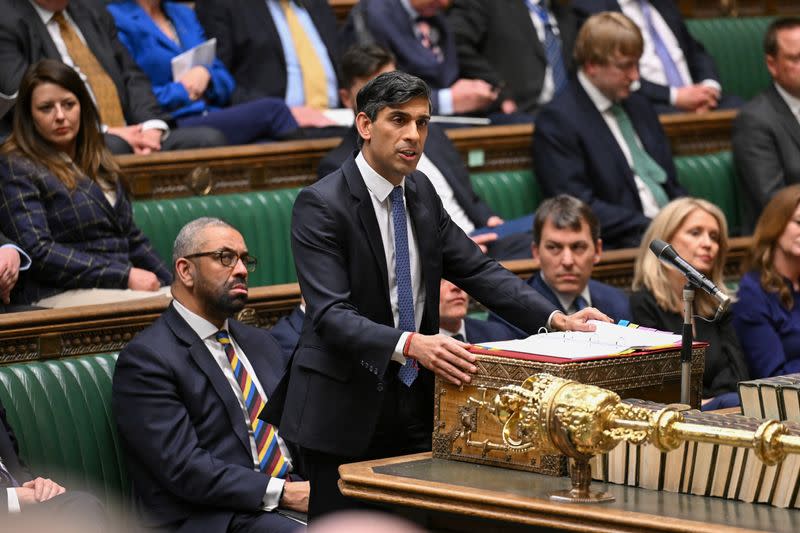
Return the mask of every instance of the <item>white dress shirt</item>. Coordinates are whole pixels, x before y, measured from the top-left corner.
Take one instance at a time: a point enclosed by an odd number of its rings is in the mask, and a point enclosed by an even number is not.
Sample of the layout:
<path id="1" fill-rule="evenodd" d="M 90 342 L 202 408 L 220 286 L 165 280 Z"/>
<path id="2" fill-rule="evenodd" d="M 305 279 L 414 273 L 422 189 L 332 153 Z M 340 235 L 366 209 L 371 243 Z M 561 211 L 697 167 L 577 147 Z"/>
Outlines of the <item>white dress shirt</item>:
<path id="1" fill-rule="evenodd" d="M 258 453 L 249 415 L 241 389 L 234 375 L 233 370 L 223 347 L 215 336 L 219 329 L 207 320 L 189 310 L 174 298 L 173 303 L 176 310 L 192 329 L 200 337 L 227 380 L 240 406 L 248 432 L 254 470 L 259 471 Z M 262 510 L 271 511 L 278 506 L 284 486 L 285 480 L 278 478 L 270 477 L 265 494 L 262 500 Z M 227 330 L 238 359 L 247 371 L 258 392 L 266 402 L 268 398 L 246 355 L 238 344 L 228 328 L 227 319 L 221 329 Z M 276 433 L 280 448 L 288 465 L 288 472 L 292 470 L 291 456 L 287 447 L 280 435 Z"/>
<path id="2" fill-rule="evenodd" d="M 77 72 L 84 83 L 92 99 L 97 102 L 86 76 L 74 62 L 68 52 L 67 47 L 61 35 L 59 27 L 57 23 L 53 18 L 54 12 L 46 9 L 42 7 L 33 0 L 29 0 L 48 31 L 61 57 L 62 62 L 71 67 Z M 155 129 L 161 130 L 165 132 L 169 131 L 169 127 L 163 120 L 157 119 L 153 119 L 143 122 L 141 125 L 142 130 Z M 65 9 L 63 14 L 67 24 L 71 26 L 82 42 L 86 45 L 86 40 L 80 29 Z M 107 126 L 103 125 L 103 131 L 107 130 Z"/>
<path id="3" fill-rule="evenodd" d="M 774 83 L 775 88 L 779 94 L 783 99 L 789 108 L 793 116 L 796 120 L 800 121 L 800 100 L 792 95 L 783 88 L 777 83 Z"/>
<path id="4" fill-rule="evenodd" d="M 475 226 L 469 218 L 464 210 L 455 197 L 454 193 L 452 188 L 443 174 L 427 156 L 424 152 L 416 168 L 426 175 L 439 196 L 445 210 L 453 221 L 468 235 L 475 230 Z"/>
<path id="5" fill-rule="evenodd" d="M 548 64 L 546 68 L 542 89 L 539 96 L 538 103 L 542 105 L 548 103 L 553 97 L 555 90 L 552 67 Z M 543 47 L 545 46 L 545 25 L 541 18 L 533 11 L 529 10 L 530 16 L 538 37 Z M 546 10 L 552 26 L 553 33 L 558 37 L 560 36 L 557 19 L 548 7 L 548 3 L 544 0 L 531 0 L 531 4 L 542 5 Z"/>
<path id="6" fill-rule="evenodd" d="M 633 171 L 633 162 L 630 150 L 623 137 L 616 119 L 611 110 L 614 103 L 592 84 L 583 71 L 579 69 L 577 78 L 593 103 L 600 113 L 622 151 L 630 167 Z M 643 214 L 649 218 L 653 218 L 658 213 L 660 209 L 654 195 L 640 177 L 634 173 L 635 182 L 642 206 Z M 636 141 L 642 148 L 642 143 L 636 134 Z"/>
<path id="7" fill-rule="evenodd" d="M 21 512 L 21 508 L 15 487 L 7 487 L 7 506 L 8 512 L 12 514 Z M 5 468 L 3 465 L 2 458 L 0 458 L 0 467 Z"/>
<path id="8" fill-rule="evenodd" d="M 391 201 L 389 196 L 394 187 L 390 182 L 381 176 L 369 165 L 361 152 L 354 160 L 369 192 L 380 232 L 386 260 L 390 301 L 395 328 L 399 327 L 399 315 L 397 285 L 395 266 L 395 240 Z M 416 236 L 407 207 L 406 208 L 406 219 L 411 278 L 414 306 L 415 330 L 419 331 L 425 304 L 425 296 L 421 265 Z M 406 340 L 410 333 L 404 331 L 399 340 L 392 355 L 392 360 L 405 364 L 407 359 L 402 355 Z M 404 192 L 405 182 L 404 178 L 400 185 Z"/>
<path id="9" fill-rule="evenodd" d="M 543 281 L 547 287 L 551 290 L 558 300 L 562 308 L 565 309 L 567 314 L 571 314 L 578 311 L 575 306 L 576 295 L 570 295 L 557 291 L 549 282 L 542 271 L 541 276 Z M 579 294 L 579 295 L 583 297 L 586 302 L 586 307 L 591 307 L 592 305 L 591 297 L 588 284 L 587 284 Z"/>

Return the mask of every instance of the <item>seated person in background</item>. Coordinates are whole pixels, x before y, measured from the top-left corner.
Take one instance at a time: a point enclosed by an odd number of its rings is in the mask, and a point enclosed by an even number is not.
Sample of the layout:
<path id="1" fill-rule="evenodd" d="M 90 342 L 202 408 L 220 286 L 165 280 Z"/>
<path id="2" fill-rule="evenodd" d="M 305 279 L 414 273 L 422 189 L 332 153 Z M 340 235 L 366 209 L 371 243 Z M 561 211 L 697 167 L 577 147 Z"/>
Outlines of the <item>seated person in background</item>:
<path id="1" fill-rule="evenodd" d="M 322 110 L 338 107 L 336 60 L 338 53 L 336 47 L 336 23 L 334 14 L 327 0 L 197 0 L 195 4 L 196 15 L 209 37 L 217 37 L 217 54 L 234 78 L 235 86 L 231 102 L 237 104 L 265 97 L 281 98 L 290 107 L 298 123 L 304 127 L 323 127 L 335 124 L 322 114 Z"/>
<path id="2" fill-rule="evenodd" d="M 76 72 L 62 62 L 47 59 L 32 65 L 23 77 L 18 96 L 12 134 L 0 150 L 0 229 L 31 256 L 32 266 L 21 278 L 12 296 L 14 303 L 33 304 L 45 307 L 59 307 L 155 296 L 160 287 L 171 282 L 171 274 L 133 221 L 131 206 L 117 163 L 104 145 L 97 112 L 85 86 Z"/>
<path id="3" fill-rule="evenodd" d="M 630 298 L 631 321 L 640 325 L 681 334 L 683 319 L 682 291 L 687 280 L 680 272 L 663 264 L 649 248 L 649 243 L 654 239 L 660 239 L 670 244 L 678 255 L 723 290 L 725 286 L 722 274 L 728 248 L 727 222 L 723 213 L 717 206 L 701 199 L 687 197 L 670 202 L 655 218 L 646 232 L 639 249 L 634 267 L 633 293 Z M 729 311 L 713 321 L 718 306 L 716 300 L 700 289 L 695 291 L 694 308 L 694 340 L 710 343 L 706 351 L 703 381 L 703 410 L 712 410 L 739 405 L 737 382 L 749 379 L 746 362 Z"/>
<path id="4" fill-rule="evenodd" d="M 293 309 L 291 313 L 281 318 L 269 331 L 278 343 L 282 350 L 287 362 L 289 361 L 296 347 L 300 337 L 305 316 L 305 302 L 301 295 L 301 301 L 299 305 Z"/>
<path id="5" fill-rule="evenodd" d="M 59 60 L 78 71 L 96 103 L 109 149 L 115 154 L 128 153 L 145 154 L 158 151 L 225 145 L 226 141 L 221 132 L 211 128 L 184 128 L 170 129 L 171 115 L 163 112 L 153 94 L 150 82 L 133 61 L 125 48 L 116 37 L 116 27 L 102 0 L 0 0 L 0 11 L 4 14 L 0 21 L 0 91 L 10 95 L 17 91 L 24 73 L 31 64 L 46 58 Z"/>
<path id="6" fill-rule="evenodd" d="M 287 365 L 279 346 L 265 330 L 245 325 L 231 318 L 247 304 L 247 278 L 257 265 L 238 230 L 218 219 L 200 218 L 185 225 L 177 236 L 173 251 L 175 280 L 172 286 L 173 302 L 151 326 L 136 336 L 120 353 L 113 378 L 112 407 L 134 489 L 133 495 L 145 526 L 182 532 L 223 533 L 227 531 L 291 532 L 298 524 L 275 511 L 282 508 L 307 512 L 309 482 L 288 480 L 298 472 L 297 451 L 286 444 L 274 427 L 258 419 L 258 414 L 270 399 Z"/>
<path id="7" fill-rule="evenodd" d="M 643 48 L 642 33 L 632 21 L 620 13 L 607 12 L 590 17 L 579 31 L 574 53 L 579 70 L 576 78 L 571 79 L 564 91 L 542 110 L 538 116 L 532 142 L 532 150 L 535 172 L 546 198 L 561 193 L 571 194 L 588 204 L 599 219 L 605 248 L 638 247 L 642 234 L 650 221 L 669 200 L 685 193 L 678 183 L 669 143 L 651 103 L 642 95 L 631 92 L 631 85 L 639 79 L 638 64 Z"/>
<path id="8" fill-rule="evenodd" d="M 800 53 L 800 17 L 778 18 L 769 25 L 764 38 L 764 49 L 766 56 L 766 64 L 774 83 L 742 107 L 733 124 L 732 148 L 738 176 L 748 201 L 744 202 L 747 228 L 751 229 L 762 210 L 776 192 L 786 185 L 800 182 L 800 69 L 796 68 Z"/>
<path id="9" fill-rule="evenodd" d="M 786 187 L 778 192 L 767 205 L 757 222 L 746 271 L 739 284 L 738 300 L 733 307 L 733 322 L 743 348 L 752 379 L 800 372 L 800 183 Z"/>
<path id="10" fill-rule="evenodd" d="M 530 277 L 527 283 L 546 298 L 562 312 L 573 313 L 588 306 L 595 307 L 616 321 L 631 318 L 628 297 L 622 290 L 591 279 L 593 267 L 599 262 L 602 251 L 599 222 L 587 204 L 569 195 L 560 195 L 543 201 L 537 209 L 533 225 L 532 257 L 539 261 L 539 272 Z M 505 335 L 507 339 L 528 337 L 526 333 L 492 313 L 489 317 L 489 322 L 505 325 L 509 329 Z"/>
<path id="11" fill-rule="evenodd" d="M 157 99 L 164 110 L 172 113 L 179 126 L 207 126 L 222 131 L 230 144 L 243 144 L 264 140 L 288 138 L 297 135 L 298 124 L 281 98 L 260 98 L 228 108 L 236 82 L 219 59 L 215 59 L 210 66 L 194 66 L 177 80 L 173 80 L 171 62 L 174 57 L 206 41 L 204 33 L 192 8 L 176 2 L 156 0 L 125 0 L 107 5 L 117 25 L 119 39 L 129 50 L 133 58 L 150 79 Z"/>
<path id="12" fill-rule="evenodd" d="M 577 30 L 576 18 L 567 4 L 556 0 L 515 0 L 497 1 L 475 0 L 455 0 L 447 15 L 455 37 L 460 68 L 460 78 L 482 79 L 501 92 L 497 100 L 503 113 L 518 111 L 533 115 L 563 89 L 572 66 L 572 51 Z"/>
<path id="13" fill-rule="evenodd" d="M 439 316 L 439 333 L 452 337 L 462 342 L 473 343 L 504 340 L 508 339 L 507 333 L 508 329 L 504 324 L 490 322 L 467 317 L 469 302 L 469 295 L 457 286 L 443 278 L 440 283 Z"/>
<path id="14" fill-rule="evenodd" d="M 504 220 L 492 212 L 491 208 L 480 199 L 472 188 L 469 173 L 460 155 L 442 129 L 435 124 L 428 124 L 428 135 L 418 169 L 425 173 L 434 186 L 446 210 L 455 223 L 467 234 L 482 228 L 494 228 L 504 224 Z M 391 53 L 377 45 L 354 46 L 343 55 L 341 62 L 341 76 L 344 89 L 340 89 L 340 96 L 345 105 L 354 109 L 356 105 L 356 95 L 366 83 L 382 73 L 395 70 L 395 59 Z M 498 239 L 497 234 L 490 232 L 474 236 L 473 240 L 494 258 L 499 259 L 529 258 L 530 233 L 524 230 Z M 318 178 L 323 177 L 338 169 L 344 161 L 359 149 L 358 136 L 355 125 L 347 131 L 340 145 L 326 155 L 318 165 Z M 513 224 L 529 227 L 523 220 L 517 219 Z"/>
<path id="15" fill-rule="evenodd" d="M 498 97 L 498 90 L 484 80 L 461 78 L 455 40 L 447 19 L 441 10 L 449 4 L 449 0 L 360 0 L 351 11 L 340 43 L 344 51 L 354 44 L 366 45 L 375 43 L 390 50 L 395 56 L 398 69 L 417 76 L 424 80 L 432 90 L 431 97 L 434 115 L 447 115 L 472 113 L 485 114 Z"/>
<path id="16" fill-rule="evenodd" d="M 18 455 L 19 449 L 14 433 L 7 419 L 5 409 L 0 404 L 0 483 L 0 514 L 1 528 L 6 531 L 12 515 L 21 513 L 21 518 L 32 516 L 52 520 L 51 526 L 57 524 L 63 527 L 75 526 L 75 530 L 104 532 L 105 513 L 100 502 L 91 494 L 75 491 L 68 491 L 53 480 L 33 476 Z"/>
<path id="17" fill-rule="evenodd" d="M 631 19 L 641 30 L 644 41 L 643 53 L 639 63 L 641 75 L 641 87 L 638 92 L 649 98 L 658 112 L 702 112 L 717 108 L 737 107 L 743 103 L 740 97 L 731 95 L 722 96 L 719 78 L 713 58 L 706 51 L 701 43 L 692 37 L 674 0 L 574 0 L 572 4 L 580 23 L 592 15 L 606 11 L 621 12 Z"/>
<path id="18" fill-rule="evenodd" d="M 18 280 L 19 272 L 29 269 L 31 262 L 30 257 L 4 235 L 0 232 L 0 300 L 2 300 L 2 304 L 0 304 L 0 312 L 9 311 L 14 311 L 13 306 L 9 306 L 11 293 Z"/>

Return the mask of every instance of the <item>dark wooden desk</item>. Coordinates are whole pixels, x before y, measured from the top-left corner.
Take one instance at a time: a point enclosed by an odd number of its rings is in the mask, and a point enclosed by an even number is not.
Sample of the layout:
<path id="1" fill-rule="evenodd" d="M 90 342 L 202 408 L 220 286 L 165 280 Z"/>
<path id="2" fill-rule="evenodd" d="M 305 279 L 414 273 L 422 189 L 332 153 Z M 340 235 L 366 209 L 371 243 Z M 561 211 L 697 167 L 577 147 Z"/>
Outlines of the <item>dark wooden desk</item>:
<path id="1" fill-rule="evenodd" d="M 463 529 L 467 519 L 473 519 L 484 526 L 473 527 L 470 531 L 485 531 L 516 530 L 533 526 L 559 530 L 603 532 L 641 532 L 645 531 L 711 533 L 754 531 L 800 532 L 800 511 L 782 509 L 715 498 L 661 492 L 600 483 L 595 484 L 617 497 L 615 502 L 600 504 L 567 504 L 550 502 L 546 496 L 549 490 L 568 488 L 568 479 L 460 462 L 432 459 L 429 453 L 344 465 L 340 467 L 340 489 L 348 496 L 393 507 L 424 509 L 428 515 L 445 515 L 462 519 L 459 529 Z"/>

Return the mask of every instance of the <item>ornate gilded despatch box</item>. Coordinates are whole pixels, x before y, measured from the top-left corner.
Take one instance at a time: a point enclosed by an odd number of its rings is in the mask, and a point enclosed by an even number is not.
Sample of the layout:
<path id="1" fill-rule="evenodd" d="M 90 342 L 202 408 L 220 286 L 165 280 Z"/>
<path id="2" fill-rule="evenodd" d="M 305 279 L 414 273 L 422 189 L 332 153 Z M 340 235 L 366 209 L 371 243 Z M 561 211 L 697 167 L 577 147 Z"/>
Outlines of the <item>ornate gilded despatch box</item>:
<path id="1" fill-rule="evenodd" d="M 458 387 L 437 378 L 435 386 L 434 425 L 432 444 L 434 457 L 499 466 L 552 475 L 566 475 L 566 458 L 562 456 L 544 455 L 537 457 L 533 452 L 512 452 L 503 444 L 501 423 L 483 406 L 492 403 L 498 388 L 510 384 L 520 384 L 531 375 L 542 372 L 612 390 L 624 398 L 636 398 L 664 403 L 677 403 L 680 398 L 680 348 L 674 348 L 593 359 L 573 360 L 488 350 L 476 346 L 471 349 L 477 356 L 477 372 L 469 385 Z M 696 343 L 692 350 L 691 387 L 691 405 L 696 408 L 700 406 L 705 349 L 705 343 Z"/>

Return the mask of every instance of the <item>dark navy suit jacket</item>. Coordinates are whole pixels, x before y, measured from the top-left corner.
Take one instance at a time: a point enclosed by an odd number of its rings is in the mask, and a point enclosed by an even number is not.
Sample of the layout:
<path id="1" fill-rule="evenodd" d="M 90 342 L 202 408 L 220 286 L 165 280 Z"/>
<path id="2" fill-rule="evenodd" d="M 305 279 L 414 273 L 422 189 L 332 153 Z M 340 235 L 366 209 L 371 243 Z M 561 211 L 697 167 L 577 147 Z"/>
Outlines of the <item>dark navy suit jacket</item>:
<path id="1" fill-rule="evenodd" d="M 233 514 L 259 511 L 269 478 L 254 470 L 248 432 L 240 405 L 228 382 L 204 343 L 171 304 L 168 309 L 148 328 L 133 339 L 120 353 L 113 378 L 112 407 L 134 489 L 134 498 L 148 526 L 168 528 L 182 526 L 182 531 L 225 532 Z M 228 324 L 232 336 L 245 353 L 269 399 L 285 370 L 285 362 L 278 344 L 266 331 L 229 319 Z M 292 452 L 293 466 L 298 467 L 299 453 Z"/>
<path id="2" fill-rule="evenodd" d="M 286 65 L 282 43 L 265 0 L 196 0 L 195 11 L 208 36 L 217 38 L 217 55 L 233 75 L 236 82 L 232 105 L 267 96 L 285 98 L 287 80 Z M 327 50 L 332 64 L 337 65 L 338 54 L 336 44 L 336 23 L 334 14 L 327 0 L 294 0 L 306 8 Z"/>
<path id="3" fill-rule="evenodd" d="M 12 155 L 0 158 L 0 229 L 31 257 L 31 268 L 20 273 L 20 279 L 11 296 L 15 303 L 27 304 L 72 288 L 126 288 L 131 266 L 154 272 L 163 286 L 172 281 L 171 273 L 134 222 L 130 201 L 120 182 L 116 184 L 117 202 L 113 207 L 105 197 L 100 186 L 88 178 L 79 179 L 75 190 L 70 191 L 59 179 L 44 168 L 25 158 Z"/>
<path id="4" fill-rule="evenodd" d="M 691 36 L 685 24 L 682 16 L 674 0 L 650 0 L 652 7 L 657 10 L 676 38 L 685 57 L 692 80 L 686 80 L 687 83 L 698 83 L 707 79 L 720 80 L 717 71 L 713 58 L 706 51 L 702 44 Z M 581 26 L 589 16 L 604 11 L 613 11 L 622 12 L 618 0 L 573 0 L 572 5 Z M 670 86 L 655 84 L 642 78 L 640 92 L 654 102 L 669 106 Z"/>
<path id="5" fill-rule="evenodd" d="M 511 338 L 508 334 L 509 329 L 514 327 L 504 321 L 503 323 L 493 322 L 466 317 L 464 318 L 466 338 L 466 342 L 473 343 L 507 340 Z"/>
<path id="6" fill-rule="evenodd" d="M 360 43 L 374 42 L 392 51 L 396 58 L 397 69 L 422 78 L 432 89 L 433 112 L 438 114 L 438 90 L 449 88 L 459 77 L 459 65 L 454 36 L 443 13 L 425 20 L 433 27 L 437 29 L 440 35 L 438 44 L 443 54 L 443 61 L 439 62 L 429 48 L 424 47 L 414 33 L 414 21 L 399 0 L 361 0 L 352 10 L 346 26 L 343 30 L 343 44 L 353 41 Z"/>
<path id="7" fill-rule="evenodd" d="M 540 112 L 533 135 L 532 150 L 535 173 L 546 197 L 564 193 L 577 197 L 590 206 L 600 221 L 603 243 L 610 248 L 637 247 L 644 231 L 650 222 L 643 212 L 633 173 L 623 152 L 602 116 L 577 79 L 573 77 L 566 88 Z M 664 188 L 670 200 L 686 192 L 678 183 L 669 143 L 651 103 L 643 95 L 633 93 L 622 103 L 645 150 L 666 171 L 667 179 Z"/>
<path id="8" fill-rule="evenodd" d="M 592 306 L 598 309 L 616 321 L 623 319 L 630 319 L 631 315 L 628 296 L 621 290 L 615 287 L 590 279 L 588 284 Z M 567 313 L 550 287 L 545 284 L 540 273 L 536 273 L 527 280 L 528 285 L 535 289 L 562 312 Z M 510 324 L 494 313 L 489 314 L 488 323 L 507 328 L 505 334 L 507 339 L 527 338 L 528 334 Z"/>
<path id="9" fill-rule="evenodd" d="M 301 291 L 306 300 L 306 323 L 288 375 L 270 401 L 263 417 L 279 426 L 284 436 L 302 447 L 339 456 L 359 457 L 368 448 L 376 429 L 389 363 L 402 332 L 395 328 L 390 299 L 385 251 L 370 194 L 352 156 L 340 169 L 301 191 L 294 203 L 292 223 L 292 246 Z M 415 230 L 425 292 L 425 303 L 419 333 L 437 334 L 440 279 L 447 279 L 521 328 L 534 331 L 546 322 L 554 306 L 486 255 L 450 220 L 429 180 L 422 173 L 415 172 L 405 178 L 405 197 L 408 215 Z M 422 367 L 414 387 L 422 393 L 421 401 L 433 402 L 433 374 Z M 432 417 L 426 423 L 432 430 Z M 283 395 L 284 403 L 275 402 Z"/>
<path id="10" fill-rule="evenodd" d="M 270 333 L 280 345 L 288 363 L 299 341 L 301 334 L 305 315 L 298 305 L 289 315 L 281 318 L 269 331 Z"/>
<path id="11" fill-rule="evenodd" d="M 18 456 L 18 446 L 12 429 L 7 420 L 5 409 L 0 405 L 0 449 L 0 456 L 5 467 L 10 474 L 21 484 L 33 478 L 33 477 Z M 10 487 L 0 480 L 0 515 L 8 513 L 8 502 L 6 489 Z"/>

